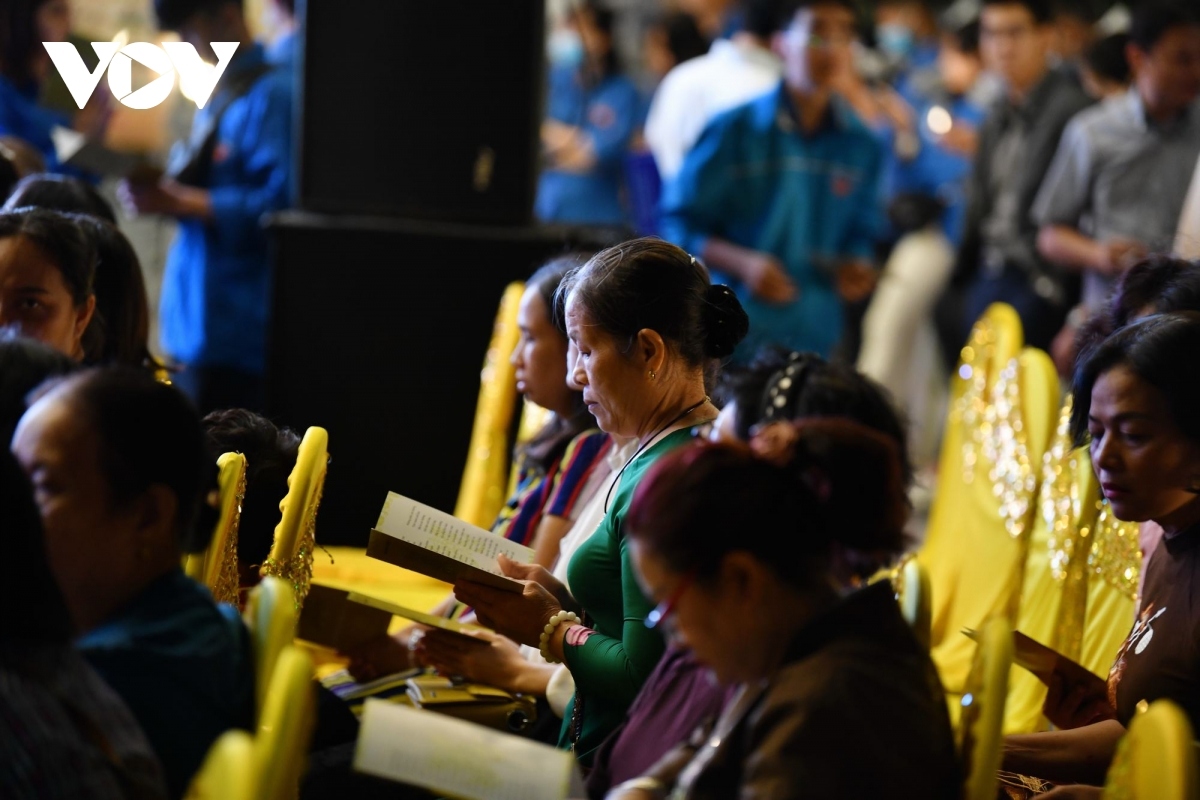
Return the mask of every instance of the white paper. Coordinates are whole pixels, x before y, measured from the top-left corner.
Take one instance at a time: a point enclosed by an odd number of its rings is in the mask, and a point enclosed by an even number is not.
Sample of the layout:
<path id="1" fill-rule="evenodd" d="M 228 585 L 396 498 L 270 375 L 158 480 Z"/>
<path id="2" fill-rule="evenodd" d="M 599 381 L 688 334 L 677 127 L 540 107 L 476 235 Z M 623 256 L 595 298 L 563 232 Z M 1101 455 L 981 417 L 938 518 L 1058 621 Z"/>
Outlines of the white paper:
<path id="1" fill-rule="evenodd" d="M 580 780 L 574 758 L 569 752 L 513 735 L 432 712 L 374 699 L 366 700 L 353 765 L 357 771 L 472 800 L 561 800 L 576 792 Z"/>
<path id="2" fill-rule="evenodd" d="M 390 491 L 375 529 L 380 532 L 497 575 L 501 575 L 496 556 L 502 553 L 513 560 L 523 563 L 531 563 L 534 554 L 533 550 L 456 518 L 452 515 Z"/>

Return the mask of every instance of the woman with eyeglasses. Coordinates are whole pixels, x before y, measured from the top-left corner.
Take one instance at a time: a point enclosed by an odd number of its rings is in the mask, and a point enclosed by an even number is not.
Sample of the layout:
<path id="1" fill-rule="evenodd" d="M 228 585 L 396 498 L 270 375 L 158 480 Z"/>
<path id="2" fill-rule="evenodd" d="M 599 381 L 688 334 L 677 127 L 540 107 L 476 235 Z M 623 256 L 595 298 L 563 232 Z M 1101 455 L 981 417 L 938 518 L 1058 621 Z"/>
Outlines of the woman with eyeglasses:
<path id="1" fill-rule="evenodd" d="M 562 284 L 568 336 L 578 352 L 571 369 L 574 381 L 583 388 L 583 400 L 602 431 L 638 444 L 604 496 L 604 517 L 593 534 L 577 548 L 567 567 L 569 590 L 544 569 L 500 560 L 504 573 L 523 582 L 520 595 L 465 581 L 455 585 L 457 599 L 474 607 L 481 622 L 517 642 L 539 648 L 549 662 L 564 662 L 574 680 L 575 695 L 565 712 L 560 746 L 569 746 L 586 765 L 596 747 L 618 723 L 664 651 L 662 637 L 641 623 L 652 607 L 633 577 L 624 522 L 631 497 L 643 475 L 660 457 L 691 441 L 693 428 L 715 419 L 717 411 L 706 394 L 705 377 L 716 360 L 729 356 L 747 332 L 748 320 L 730 289 L 711 284 L 705 267 L 679 248 L 656 239 L 637 239 L 602 251 Z"/>
<path id="2" fill-rule="evenodd" d="M 632 557 L 640 583 L 658 604 L 645 623 L 660 629 L 737 692 L 714 724 L 671 752 L 646 774 L 613 788 L 609 798 L 723 798 L 738 797 L 841 798 L 896 797 L 929 800 L 958 798 L 961 788 L 953 737 L 935 667 L 900 613 L 891 585 L 885 581 L 847 592 L 832 570 L 839 549 L 900 553 L 905 545 L 903 530 L 908 511 L 899 449 L 890 437 L 848 420 L 827 419 L 790 423 L 759 452 L 743 444 L 696 444 L 663 457 L 638 487 L 626 523 Z"/>

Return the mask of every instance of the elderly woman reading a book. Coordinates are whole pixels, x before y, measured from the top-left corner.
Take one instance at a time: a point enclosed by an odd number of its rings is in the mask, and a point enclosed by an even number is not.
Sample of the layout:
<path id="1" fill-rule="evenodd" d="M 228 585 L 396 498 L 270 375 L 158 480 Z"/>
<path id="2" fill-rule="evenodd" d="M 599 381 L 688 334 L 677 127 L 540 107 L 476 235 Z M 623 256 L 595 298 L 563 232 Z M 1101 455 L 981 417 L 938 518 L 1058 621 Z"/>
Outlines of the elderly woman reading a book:
<path id="1" fill-rule="evenodd" d="M 632 456 L 618 471 L 618 478 L 604 499 L 605 514 L 597 530 L 576 550 L 567 568 L 570 592 L 543 568 L 501 560 L 502 571 L 524 583 L 520 595 L 465 581 L 454 586 L 457 598 L 475 608 L 480 621 L 516 641 L 539 648 L 549 662 L 564 662 L 574 678 L 575 695 L 566 712 L 559 745 L 570 746 L 584 763 L 590 763 L 592 752 L 618 723 L 664 650 L 662 637 L 641 622 L 653 607 L 639 586 L 632 570 L 624 522 L 632 495 L 644 473 L 657 459 L 691 440 L 695 426 L 712 421 L 718 414 L 705 392 L 705 373 L 715 360 L 730 355 L 747 330 L 747 318 L 729 288 L 711 285 L 706 269 L 681 249 L 655 239 L 639 239 L 602 251 L 563 283 L 567 332 L 578 353 L 571 372 L 601 430 L 637 442 Z"/>
<path id="2" fill-rule="evenodd" d="M 1200 420 L 1194 410 L 1200 406 L 1200 375 L 1188 366 L 1200 349 L 1200 314 L 1186 312 L 1151 316 L 1118 331 L 1085 356 L 1075 372 L 1072 429 L 1079 444 L 1089 443 L 1092 465 L 1115 516 L 1125 521 L 1153 521 L 1163 528 L 1164 538 L 1148 562 L 1138 616 L 1109 673 L 1106 698 L 1074 689 L 1053 684 L 1044 710 L 1060 730 L 1007 737 L 1003 769 L 1064 785 L 1050 793 L 1059 797 L 1098 797 L 1117 744 L 1141 702 L 1167 698 L 1181 706 L 1195 726 L 1200 725 L 1200 645 L 1195 597 L 1200 588 Z"/>

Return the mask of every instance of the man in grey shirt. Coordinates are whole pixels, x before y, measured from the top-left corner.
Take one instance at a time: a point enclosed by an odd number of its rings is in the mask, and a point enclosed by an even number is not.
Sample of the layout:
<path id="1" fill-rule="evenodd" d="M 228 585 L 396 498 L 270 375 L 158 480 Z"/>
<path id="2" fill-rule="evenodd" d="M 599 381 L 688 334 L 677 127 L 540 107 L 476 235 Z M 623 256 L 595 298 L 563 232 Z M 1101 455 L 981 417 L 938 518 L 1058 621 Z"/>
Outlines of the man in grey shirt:
<path id="1" fill-rule="evenodd" d="M 1200 149 L 1200 32 L 1200 21 L 1192 12 L 1176 7 L 1148 4 L 1134 8 L 1127 52 L 1134 80 L 1129 92 L 1079 113 L 1065 130 L 1056 155 L 1032 209 L 1033 220 L 1039 225 L 1038 250 L 1044 257 L 1068 269 L 1083 272 L 1083 307 L 1089 316 L 1104 307 L 1117 276 L 1151 251 L 1170 251 Z"/>
<path id="2" fill-rule="evenodd" d="M 956 354 L 974 321 L 994 302 L 1008 302 L 1020 316 L 1027 344 L 1046 348 L 1075 300 L 1071 276 L 1042 258 L 1036 248 L 1037 228 L 1028 214 L 1068 120 L 1092 102 L 1069 74 L 1049 68 L 1050 12 L 1044 0 L 985 0 L 981 15 L 981 51 L 986 65 L 1004 80 L 1006 95 L 988 115 L 980 131 L 979 148 L 968 187 L 968 209 L 952 285 L 940 311 L 947 350 Z"/>

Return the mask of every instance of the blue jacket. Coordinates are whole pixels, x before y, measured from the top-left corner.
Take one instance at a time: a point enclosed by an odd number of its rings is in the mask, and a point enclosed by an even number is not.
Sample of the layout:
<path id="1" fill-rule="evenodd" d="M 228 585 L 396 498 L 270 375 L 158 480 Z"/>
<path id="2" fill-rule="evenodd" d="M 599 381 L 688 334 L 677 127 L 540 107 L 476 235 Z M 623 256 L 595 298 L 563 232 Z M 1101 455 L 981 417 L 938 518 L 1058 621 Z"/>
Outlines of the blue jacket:
<path id="1" fill-rule="evenodd" d="M 176 570 L 152 583 L 127 607 L 77 640 L 75 645 L 90 664 L 121 697 L 133 713 L 163 765 L 171 797 L 181 797 L 212 743 L 229 727 L 254 730 L 254 675 L 248 634 L 236 612 L 231 606 L 215 604 L 207 590 Z"/>
<path id="2" fill-rule="evenodd" d="M 625 76 L 610 76 L 593 88 L 584 87 L 576 70 L 558 67 L 550 71 L 546 118 L 580 128 L 591 138 L 597 159 L 595 166 L 585 175 L 546 168 L 542 173 L 539 182 L 535 211 L 539 219 L 556 222 L 621 224 L 628 218 L 621 201 L 623 167 L 630 140 L 638 122 L 642 104 L 636 86 Z"/>
<path id="3" fill-rule="evenodd" d="M 264 372 L 269 298 L 268 239 L 260 223 L 263 215 L 286 207 L 290 190 L 292 104 L 292 76 L 288 69 L 276 68 L 259 78 L 246 93 L 229 104 L 220 121 L 208 188 L 214 219 L 208 222 L 193 218 L 180 220 L 178 234 L 167 258 L 160 305 L 160 324 L 164 349 L 172 358 L 190 365 L 230 367 L 257 374 Z M 256 68 L 266 61 L 262 45 L 256 45 L 236 55 L 223 82 L 239 71 Z M 220 83 L 215 96 L 197 113 L 196 124 L 202 124 L 205 114 L 223 106 Z"/>
<path id="4" fill-rule="evenodd" d="M 50 132 L 54 126 L 71 127 L 71 121 L 67 115 L 39 106 L 36 85 L 20 87 L 0 74 L 0 135 L 13 136 L 23 140 L 38 150 L 45 158 L 48 171 L 60 171 Z"/>
<path id="5" fill-rule="evenodd" d="M 714 236 L 778 257 L 799 289 L 798 299 L 785 305 L 767 304 L 752 297 L 749 290 L 717 272 L 714 277 L 733 286 L 750 318 L 750 333 L 736 354 L 739 360 L 748 360 L 761 345 L 772 344 L 829 355 L 842 336 L 842 305 L 834 284 L 834 269 L 846 259 L 871 258 L 881 219 L 877 195 L 883 154 L 874 136 L 847 107 L 835 101 L 824 124 L 810 136 L 801 132 L 782 81 L 776 90 L 715 118 L 688 154 L 677 177 L 663 188 L 663 230 L 666 238 L 694 254 L 702 254 L 708 238 Z"/>

